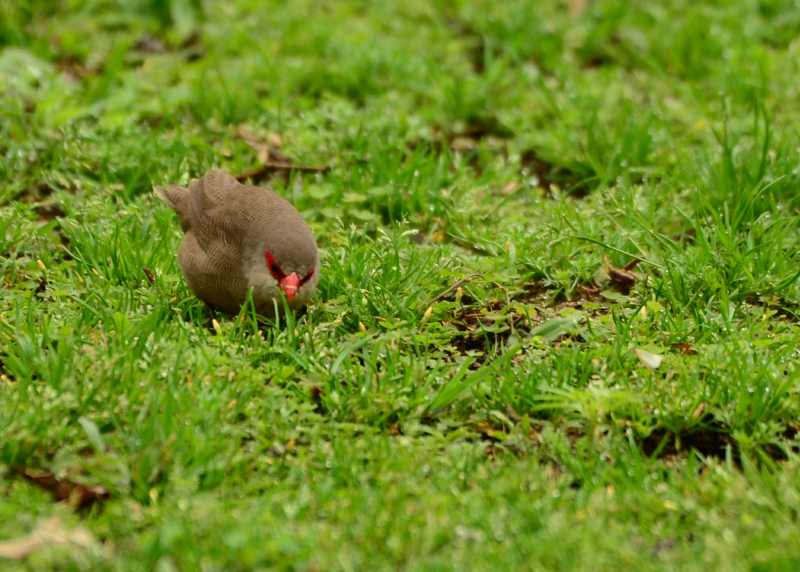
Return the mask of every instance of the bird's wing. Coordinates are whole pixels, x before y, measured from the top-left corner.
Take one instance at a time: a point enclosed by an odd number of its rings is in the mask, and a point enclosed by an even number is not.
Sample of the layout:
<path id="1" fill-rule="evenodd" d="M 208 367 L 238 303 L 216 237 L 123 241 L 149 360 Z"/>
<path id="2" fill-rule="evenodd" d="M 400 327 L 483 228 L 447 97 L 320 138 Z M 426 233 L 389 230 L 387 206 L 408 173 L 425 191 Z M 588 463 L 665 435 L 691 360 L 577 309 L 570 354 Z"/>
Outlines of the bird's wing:
<path id="1" fill-rule="evenodd" d="M 238 261 L 239 253 L 236 246 L 219 239 L 202 244 L 191 230 L 186 235 L 179 251 L 178 259 L 190 288 L 203 300 L 209 304 L 227 311 L 235 312 L 246 294 L 247 288 L 246 280 L 242 275 Z"/>

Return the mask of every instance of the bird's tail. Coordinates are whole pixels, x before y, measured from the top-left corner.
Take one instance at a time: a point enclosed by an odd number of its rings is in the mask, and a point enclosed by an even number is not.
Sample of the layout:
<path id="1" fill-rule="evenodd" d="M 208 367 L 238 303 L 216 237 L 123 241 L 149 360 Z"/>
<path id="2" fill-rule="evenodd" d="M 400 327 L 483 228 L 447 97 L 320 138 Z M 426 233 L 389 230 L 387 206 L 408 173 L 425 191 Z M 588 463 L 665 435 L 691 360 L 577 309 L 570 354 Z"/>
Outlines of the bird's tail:
<path id="1" fill-rule="evenodd" d="M 161 200 L 172 208 L 177 210 L 177 205 L 182 202 L 181 196 L 186 192 L 186 189 L 177 185 L 169 185 L 161 187 L 154 187 L 154 194 Z"/>
<path id="2" fill-rule="evenodd" d="M 161 200 L 173 209 L 177 214 L 185 231 L 188 227 L 189 223 L 189 198 L 190 194 L 189 189 L 176 185 L 167 185 L 160 187 L 154 187 L 154 194 Z"/>

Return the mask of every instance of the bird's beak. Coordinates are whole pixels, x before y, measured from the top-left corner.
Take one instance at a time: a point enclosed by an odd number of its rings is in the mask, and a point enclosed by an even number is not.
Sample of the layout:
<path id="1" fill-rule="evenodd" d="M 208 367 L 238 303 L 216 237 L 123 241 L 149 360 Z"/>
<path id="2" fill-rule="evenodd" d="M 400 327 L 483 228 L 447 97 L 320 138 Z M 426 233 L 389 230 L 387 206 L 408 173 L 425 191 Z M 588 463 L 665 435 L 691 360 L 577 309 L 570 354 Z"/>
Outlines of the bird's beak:
<path id="1" fill-rule="evenodd" d="M 279 284 L 286 296 L 287 300 L 291 301 L 297 294 L 300 284 L 300 277 L 294 272 L 288 275 L 287 275 L 280 279 Z"/>

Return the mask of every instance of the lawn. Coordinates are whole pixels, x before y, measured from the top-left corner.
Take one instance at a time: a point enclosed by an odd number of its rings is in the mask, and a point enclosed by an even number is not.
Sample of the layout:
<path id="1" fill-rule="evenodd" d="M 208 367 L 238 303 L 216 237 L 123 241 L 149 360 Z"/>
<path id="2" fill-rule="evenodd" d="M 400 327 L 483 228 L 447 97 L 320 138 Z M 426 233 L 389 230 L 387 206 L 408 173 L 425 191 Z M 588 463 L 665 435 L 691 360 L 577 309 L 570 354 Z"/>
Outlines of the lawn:
<path id="1" fill-rule="evenodd" d="M 9 0 L 0 11 L 0 570 L 790 570 L 800 570 L 800 46 L 800 4 L 791 0 L 692 1 L 432 0 L 234 0 Z M 323 261 L 319 291 L 307 309 L 270 321 L 247 310 L 233 317 L 210 310 L 188 290 L 174 255 L 182 235 L 174 213 L 153 195 L 153 186 L 186 182 L 217 166 L 289 198 L 316 233 Z"/>

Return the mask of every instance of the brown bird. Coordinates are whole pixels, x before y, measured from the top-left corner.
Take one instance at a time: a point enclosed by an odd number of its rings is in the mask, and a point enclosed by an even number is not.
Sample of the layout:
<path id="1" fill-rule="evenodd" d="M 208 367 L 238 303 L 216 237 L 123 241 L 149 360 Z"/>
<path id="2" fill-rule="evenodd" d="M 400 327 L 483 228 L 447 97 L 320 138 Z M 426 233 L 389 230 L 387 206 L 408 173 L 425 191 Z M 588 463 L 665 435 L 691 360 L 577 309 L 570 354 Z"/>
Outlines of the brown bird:
<path id="1" fill-rule="evenodd" d="M 271 316 L 282 292 L 291 307 L 298 308 L 306 303 L 314 291 L 319 280 L 320 260 L 314 236 L 297 210 L 287 201 L 270 190 L 241 184 L 224 170 L 211 170 L 200 179 L 191 181 L 187 187 L 169 185 L 156 189 L 156 194 L 177 213 L 185 235 L 178 253 L 178 260 L 188 285 L 197 296 L 211 306 L 233 313 L 237 312 L 251 289 L 257 312 Z"/>

